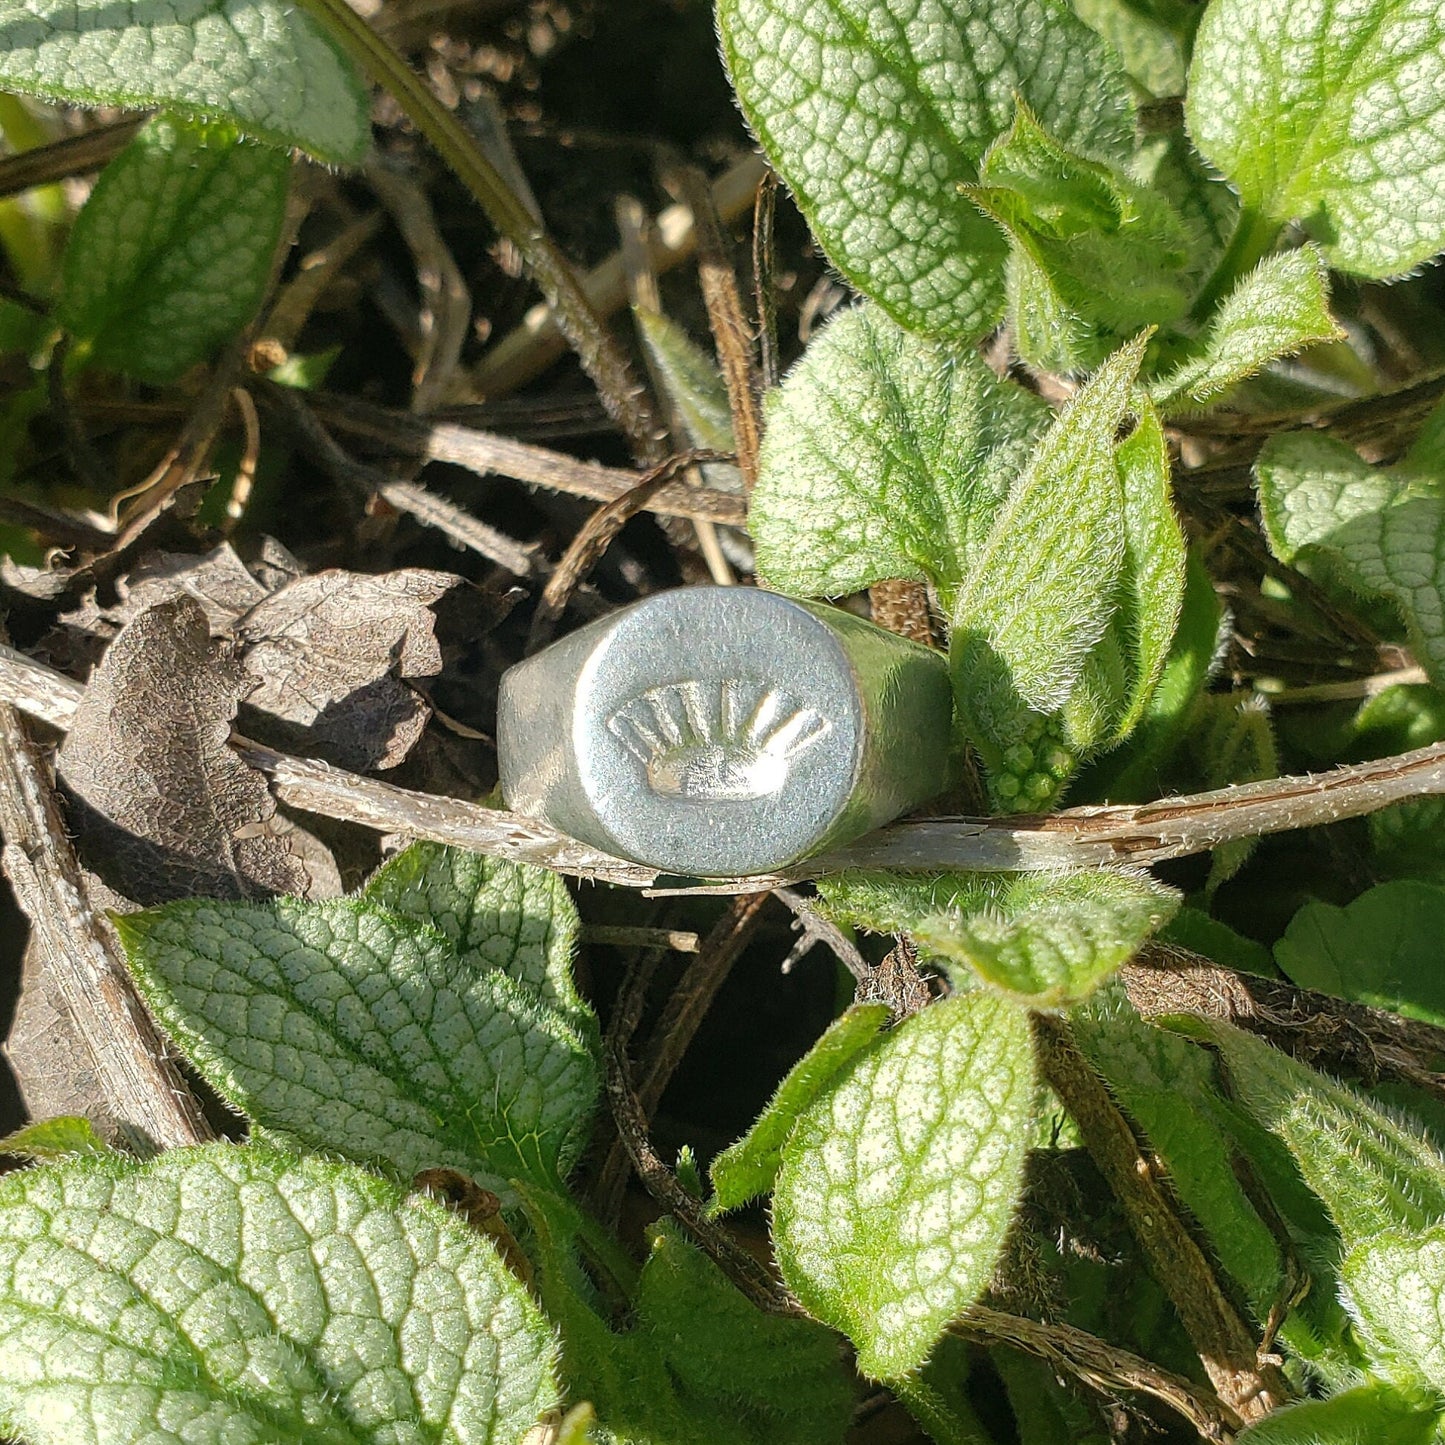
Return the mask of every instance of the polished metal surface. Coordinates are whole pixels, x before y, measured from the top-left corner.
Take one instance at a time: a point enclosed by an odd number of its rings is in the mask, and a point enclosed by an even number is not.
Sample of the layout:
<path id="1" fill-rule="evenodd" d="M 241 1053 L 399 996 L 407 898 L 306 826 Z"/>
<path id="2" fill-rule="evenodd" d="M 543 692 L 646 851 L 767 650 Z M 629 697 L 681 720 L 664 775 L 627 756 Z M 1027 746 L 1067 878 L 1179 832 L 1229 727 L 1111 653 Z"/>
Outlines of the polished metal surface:
<path id="1" fill-rule="evenodd" d="M 767 872 L 870 831 L 946 787 L 952 694 L 943 657 L 832 607 L 804 603 L 755 588 L 705 586 L 659 593 L 575 632 L 504 674 L 499 701 L 498 748 L 502 788 L 507 805 L 614 854 L 675 874 L 722 878 Z"/>

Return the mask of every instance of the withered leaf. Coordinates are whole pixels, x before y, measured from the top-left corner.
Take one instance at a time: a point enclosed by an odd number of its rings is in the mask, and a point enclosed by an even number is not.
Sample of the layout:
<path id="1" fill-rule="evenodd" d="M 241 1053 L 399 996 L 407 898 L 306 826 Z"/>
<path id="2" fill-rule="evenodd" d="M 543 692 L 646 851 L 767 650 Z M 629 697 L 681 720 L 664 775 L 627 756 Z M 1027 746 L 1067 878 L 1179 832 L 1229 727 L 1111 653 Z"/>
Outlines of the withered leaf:
<path id="1" fill-rule="evenodd" d="M 116 890 L 144 906 L 197 894 L 238 899 L 307 890 L 307 871 L 276 833 L 274 802 L 264 779 L 227 748 L 230 724 L 251 681 L 224 646 L 212 643 L 204 609 L 190 596 L 178 596 L 143 611 L 120 632 L 92 676 L 59 755 L 59 776 L 68 793 L 83 859 Z"/>
<path id="2" fill-rule="evenodd" d="M 427 706 L 402 680 L 435 675 L 442 666 L 430 606 L 461 579 L 440 571 L 405 569 L 376 576 L 333 570 L 297 579 L 253 606 L 236 626 L 244 667 L 259 683 L 245 703 L 305 729 L 307 751 L 353 771 L 395 767 L 413 746 L 431 715 Z"/>

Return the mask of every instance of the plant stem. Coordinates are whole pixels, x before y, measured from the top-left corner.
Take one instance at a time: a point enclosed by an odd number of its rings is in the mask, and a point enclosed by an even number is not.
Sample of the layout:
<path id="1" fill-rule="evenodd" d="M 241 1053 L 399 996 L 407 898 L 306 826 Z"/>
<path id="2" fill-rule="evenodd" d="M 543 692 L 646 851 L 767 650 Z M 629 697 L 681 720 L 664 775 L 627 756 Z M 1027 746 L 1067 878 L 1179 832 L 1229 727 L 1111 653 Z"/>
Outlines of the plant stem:
<path id="1" fill-rule="evenodd" d="M 888 1389 L 937 1445 L 988 1445 L 991 1438 L 976 1417 L 966 1417 L 957 1410 L 948 1406 L 937 1393 L 918 1375 L 888 1382 Z"/>
<path id="2" fill-rule="evenodd" d="M 1233 290 L 1237 282 L 1257 265 L 1273 248 L 1282 227 L 1278 222 L 1250 208 L 1242 208 L 1228 245 L 1192 308 L 1192 317 L 1197 322 L 1204 322 L 1210 317 L 1219 302 Z"/>
<path id="3" fill-rule="evenodd" d="M 458 121 L 394 48 L 343 0 L 301 0 L 307 10 L 348 55 L 393 96 L 497 227 L 518 249 L 605 406 L 641 460 L 659 460 L 659 429 L 625 356 L 590 303 L 567 259 Z"/>

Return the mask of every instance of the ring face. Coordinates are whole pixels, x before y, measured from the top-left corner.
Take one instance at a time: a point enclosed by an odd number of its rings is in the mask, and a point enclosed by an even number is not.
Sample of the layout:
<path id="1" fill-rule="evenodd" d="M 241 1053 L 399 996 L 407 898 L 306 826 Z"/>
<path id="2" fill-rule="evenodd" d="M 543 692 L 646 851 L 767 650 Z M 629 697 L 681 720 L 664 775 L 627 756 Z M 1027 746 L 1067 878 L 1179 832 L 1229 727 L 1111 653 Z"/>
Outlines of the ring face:
<path id="1" fill-rule="evenodd" d="M 595 816 L 624 855 L 667 870 L 718 876 L 764 872 L 802 856 L 821 839 L 846 805 L 857 781 L 863 720 L 856 679 L 848 657 L 829 628 L 807 609 L 778 595 L 750 589 L 690 588 L 648 599 L 623 613 L 590 653 L 577 684 L 570 723 L 579 784 Z"/>

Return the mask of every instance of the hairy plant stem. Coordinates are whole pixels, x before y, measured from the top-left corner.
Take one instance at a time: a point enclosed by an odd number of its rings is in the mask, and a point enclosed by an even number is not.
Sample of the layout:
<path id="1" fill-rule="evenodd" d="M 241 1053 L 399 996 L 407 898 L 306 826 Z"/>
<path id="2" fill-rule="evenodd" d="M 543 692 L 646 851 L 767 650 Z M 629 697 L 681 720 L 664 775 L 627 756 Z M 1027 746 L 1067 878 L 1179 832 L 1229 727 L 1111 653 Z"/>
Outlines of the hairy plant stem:
<path id="1" fill-rule="evenodd" d="M 1227 247 L 1194 303 L 1191 314 L 1193 320 L 1202 323 L 1208 320 L 1218 304 L 1233 290 L 1238 281 L 1252 270 L 1272 250 L 1281 230 L 1279 223 L 1250 208 L 1242 208 Z"/>
<path id="2" fill-rule="evenodd" d="M 1210 1264 L 1188 1229 L 1150 1161 L 1142 1153 L 1130 1126 L 1100 1078 L 1078 1048 L 1064 1019 L 1035 1013 L 1032 1023 L 1042 1074 L 1068 1110 L 1099 1170 L 1118 1199 L 1147 1267 L 1170 1299 L 1220 1399 L 1246 1422 L 1260 1418 L 1289 1399 L 1279 1367 L 1260 1359 L 1258 1341 L 1226 1297 Z"/>
<path id="3" fill-rule="evenodd" d="M 393 96 L 482 208 L 500 233 L 516 246 L 608 412 L 621 429 L 639 458 L 652 463 L 661 459 L 660 432 L 647 400 L 620 348 L 589 301 L 575 273 L 561 251 L 462 126 L 395 49 L 343 0 L 301 0 L 302 4 L 344 51 Z"/>
<path id="4" fill-rule="evenodd" d="M 889 1390 L 937 1445 L 989 1445 L 991 1437 L 975 1416 L 967 1416 L 943 1400 L 919 1374 L 888 1383 Z"/>

